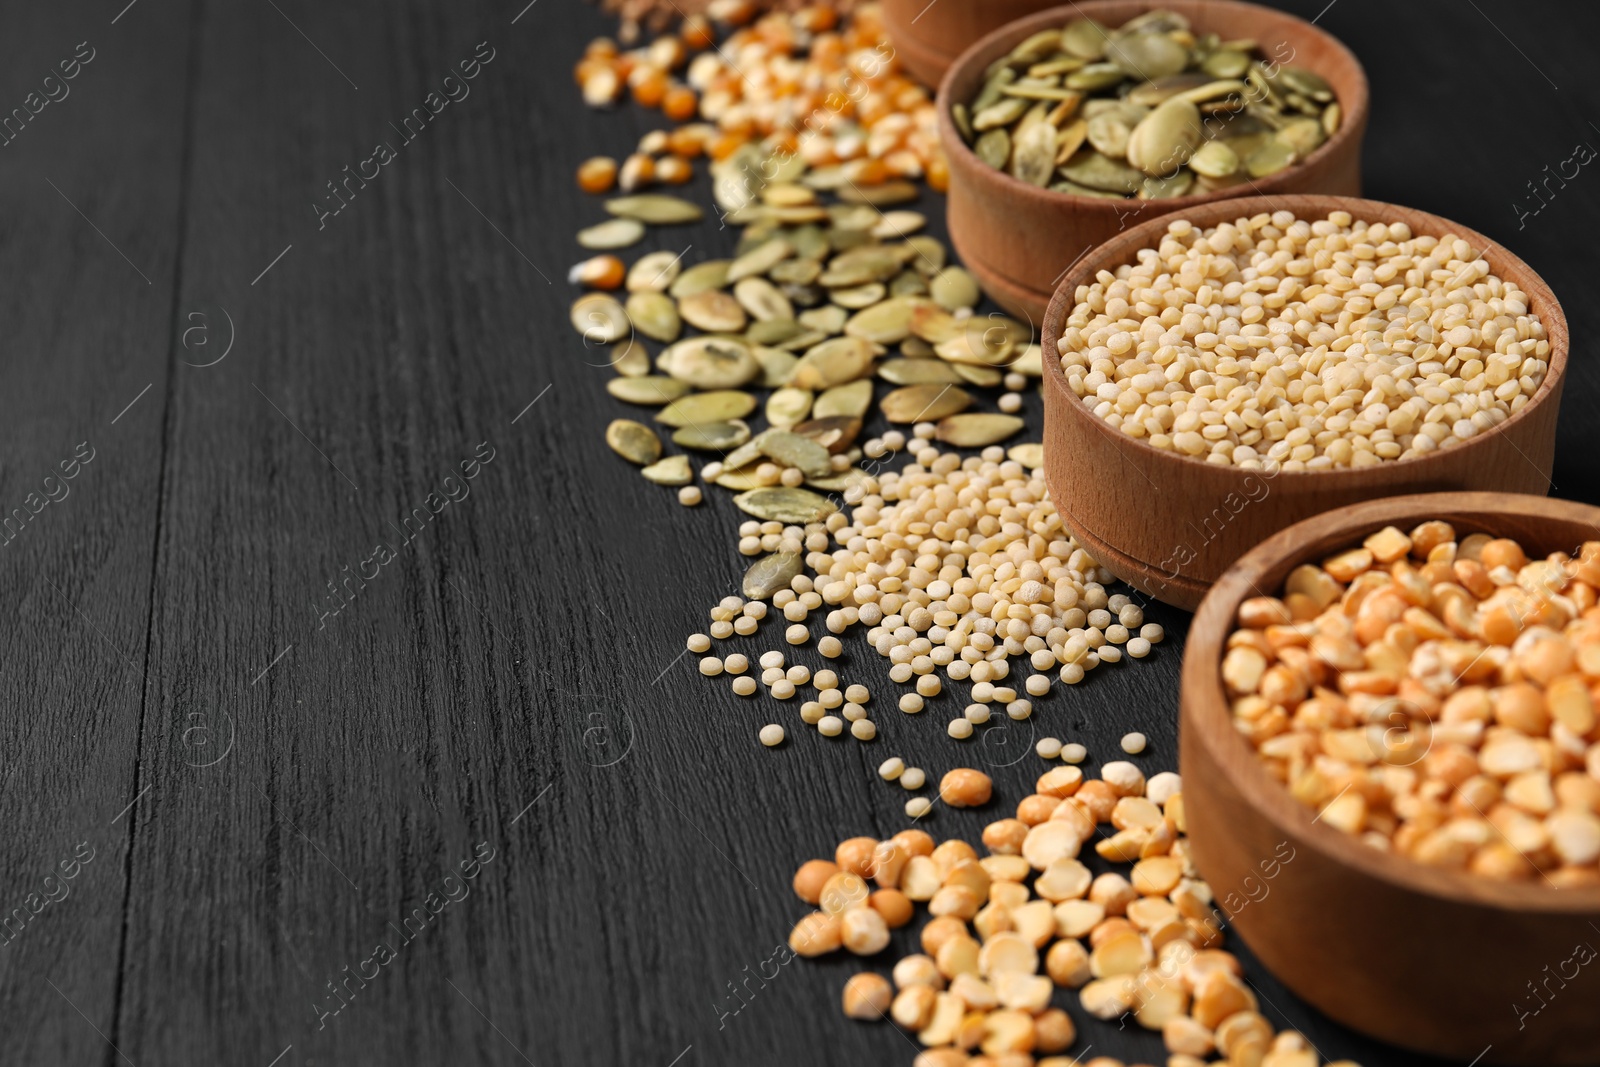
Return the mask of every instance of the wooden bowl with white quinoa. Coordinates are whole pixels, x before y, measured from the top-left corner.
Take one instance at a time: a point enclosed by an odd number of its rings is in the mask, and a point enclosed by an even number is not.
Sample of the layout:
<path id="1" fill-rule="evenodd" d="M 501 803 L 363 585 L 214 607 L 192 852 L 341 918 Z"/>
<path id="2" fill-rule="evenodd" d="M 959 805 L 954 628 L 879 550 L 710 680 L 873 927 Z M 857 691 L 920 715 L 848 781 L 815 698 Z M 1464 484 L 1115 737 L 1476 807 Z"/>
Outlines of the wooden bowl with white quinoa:
<path id="1" fill-rule="evenodd" d="M 1423 211 L 1369 200 L 1315 195 L 1281 195 L 1200 204 L 1134 227 L 1085 256 L 1059 285 L 1044 320 L 1045 466 L 1053 497 L 1073 534 L 1110 572 L 1154 598 L 1193 611 L 1213 582 L 1245 551 L 1290 525 L 1330 509 L 1391 495 L 1451 490 L 1543 494 L 1548 492 L 1569 343 L 1567 321 L 1553 292 L 1528 265 L 1478 232 Z M 1145 263 L 1133 279 L 1172 291 L 1192 282 L 1196 291 L 1161 297 L 1169 323 L 1152 320 L 1120 296 L 1105 297 L 1107 279 L 1179 231 L 1234 227 L 1229 252 L 1246 265 L 1231 276 L 1264 287 L 1255 241 L 1272 240 L 1271 215 L 1286 212 L 1306 224 L 1338 218 L 1382 226 L 1376 246 L 1363 239 L 1330 254 L 1325 246 L 1304 260 L 1285 250 L 1266 269 L 1288 275 L 1272 291 L 1211 286 L 1207 275 L 1167 277 L 1166 264 Z M 1420 258 L 1396 259 L 1407 237 L 1453 238 Z M 1430 302 L 1469 289 L 1492 298 L 1436 308 Z M 1204 237 L 1191 231 L 1169 247 L 1193 257 Z M 1370 260 L 1395 268 L 1380 281 L 1358 282 Z M 1491 334 L 1517 337 L 1492 351 L 1473 348 Z M 1327 267 L 1327 286 L 1298 284 L 1301 279 Z M 1202 269 L 1228 276 L 1214 250 Z M 1349 280 L 1328 265 L 1354 259 Z M 1136 422 L 1131 432 L 1108 420 Z M 1099 299 L 1100 312 L 1079 299 Z"/>

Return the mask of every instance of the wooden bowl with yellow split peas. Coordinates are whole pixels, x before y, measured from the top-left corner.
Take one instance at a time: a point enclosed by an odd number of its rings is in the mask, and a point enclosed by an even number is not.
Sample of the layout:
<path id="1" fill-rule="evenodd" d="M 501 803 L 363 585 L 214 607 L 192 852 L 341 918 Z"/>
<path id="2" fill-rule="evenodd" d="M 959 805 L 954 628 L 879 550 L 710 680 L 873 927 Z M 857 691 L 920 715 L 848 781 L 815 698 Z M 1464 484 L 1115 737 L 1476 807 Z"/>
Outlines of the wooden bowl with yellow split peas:
<path id="1" fill-rule="evenodd" d="M 1431 519 L 1450 523 L 1459 539 L 1475 532 L 1517 541 L 1532 560 L 1600 540 L 1600 508 L 1539 497 L 1485 492 L 1410 495 L 1342 508 L 1289 527 L 1244 556 L 1214 585 L 1193 622 L 1183 663 L 1180 743 L 1187 825 L 1192 857 L 1235 929 L 1272 973 L 1312 1006 L 1351 1028 L 1408 1049 L 1482 1064 L 1568 1065 L 1600 1063 L 1600 878 L 1571 877 L 1575 868 L 1529 866 L 1518 881 L 1425 863 L 1372 844 L 1334 824 L 1330 806 L 1306 807 L 1277 779 L 1236 722 L 1221 667 L 1243 603 L 1281 595 L 1292 571 L 1306 563 L 1321 565 L 1389 526 L 1408 533 Z M 1431 773 L 1433 717 L 1398 716 L 1378 725 L 1383 771 Z M 1600 729 L 1584 739 L 1593 750 Z"/>

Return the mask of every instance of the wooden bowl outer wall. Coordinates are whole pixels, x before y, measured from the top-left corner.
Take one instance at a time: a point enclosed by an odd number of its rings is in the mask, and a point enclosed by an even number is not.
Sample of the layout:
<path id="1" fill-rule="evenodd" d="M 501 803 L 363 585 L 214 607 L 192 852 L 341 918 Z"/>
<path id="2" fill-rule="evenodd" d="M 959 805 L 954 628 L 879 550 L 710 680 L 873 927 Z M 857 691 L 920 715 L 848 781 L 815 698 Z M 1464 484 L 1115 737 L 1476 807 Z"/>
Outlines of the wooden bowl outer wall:
<path id="1" fill-rule="evenodd" d="M 1554 459 L 1556 427 L 1569 350 L 1568 324 L 1554 293 L 1527 264 L 1477 232 L 1422 211 L 1378 202 L 1335 197 L 1286 195 L 1211 203 L 1140 224 L 1082 259 L 1062 282 L 1044 319 L 1045 470 L 1064 521 L 1086 548 L 1119 577 L 1157 599 L 1193 611 L 1209 585 L 1249 548 L 1287 526 L 1333 508 L 1404 493 L 1459 490 L 1546 494 Z M 1209 464 L 1129 438 L 1097 416 L 1070 390 L 1060 366 L 1058 343 L 1064 321 L 1075 304 L 1075 291 L 1100 271 L 1130 262 L 1138 250 L 1158 242 L 1172 218 L 1183 217 L 1201 227 L 1286 208 L 1302 218 L 1322 218 L 1335 209 L 1348 211 L 1359 220 L 1407 223 L 1416 234 L 1455 234 L 1483 252 L 1495 275 L 1518 284 L 1545 326 L 1551 349 L 1548 372 L 1531 403 L 1492 431 L 1424 457 L 1367 468 L 1325 472 L 1283 472 L 1272 476 Z"/>
<path id="2" fill-rule="evenodd" d="M 952 246 L 989 295 L 1013 314 L 1037 326 L 1063 271 L 1079 257 L 1132 226 L 1152 217 L 1240 196 L 1306 192 L 1359 196 L 1361 189 L 1361 149 L 1369 114 L 1369 85 L 1359 61 L 1337 38 L 1295 16 L 1237 0 L 1083 0 L 1009 24 L 972 46 L 951 67 L 940 87 L 937 108 L 941 139 L 949 161 L 948 223 Z M 980 86 L 985 69 L 1027 36 L 1087 14 L 1112 27 L 1159 6 L 1182 13 L 1199 32 L 1216 32 L 1225 38 L 1254 37 L 1268 56 L 1281 46 L 1294 49 L 1284 59 L 1317 71 L 1332 85 L 1345 112 L 1341 128 L 1303 162 L 1264 179 L 1212 192 L 1156 201 L 1118 200 L 1049 192 L 985 165 L 962 140 L 948 114 L 952 103 L 971 99 Z"/>
<path id="3" fill-rule="evenodd" d="M 1600 508 L 1540 497 L 1481 492 L 1401 496 L 1330 512 L 1278 533 L 1243 558 L 1212 588 L 1191 628 L 1182 669 L 1180 764 L 1190 845 L 1196 864 L 1220 901 L 1258 896 L 1231 916 L 1231 923 L 1266 967 L 1306 1002 L 1345 1025 L 1395 1045 L 1469 1062 L 1492 1045 L 1482 1063 L 1554 1065 L 1600 1063 L 1600 960 L 1581 967 L 1521 1029 L 1515 1005 L 1538 1008 L 1526 982 L 1541 983 L 1563 968 L 1581 943 L 1600 951 L 1600 889 L 1558 890 L 1538 884 L 1498 883 L 1449 872 L 1378 852 L 1339 831 L 1322 825 L 1264 770 L 1252 749 L 1234 728 L 1218 669 L 1239 603 L 1263 590 L 1276 593 L 1293 565 L 1326 557 L 1390 523 L 1407 530 L 1424 519 L 1445 518 L 1463 532 L 1479 530 L 1518 539 L 1533 556 L 1600 538 Z M 1295 852 L 1271 880 L 1264 877 L 1261 864 L 1287 847 Z"/>
<path id="4" fill-rule="evenodd" d="M 893 46 L 908 71 L 926 86 L 937 89 L 950 65 L 975 41 L 1009 23 L 1058 4 L 1059 0 L 935 0 L 883 0 L 883 18 Z"/>

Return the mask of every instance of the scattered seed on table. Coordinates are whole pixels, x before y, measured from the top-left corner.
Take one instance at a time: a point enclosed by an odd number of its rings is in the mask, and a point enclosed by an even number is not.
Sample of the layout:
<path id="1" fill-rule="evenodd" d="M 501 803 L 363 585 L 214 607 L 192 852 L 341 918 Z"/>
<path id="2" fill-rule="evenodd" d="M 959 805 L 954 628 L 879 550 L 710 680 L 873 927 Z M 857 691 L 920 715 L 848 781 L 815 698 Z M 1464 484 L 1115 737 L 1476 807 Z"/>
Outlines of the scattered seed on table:
<path id="1" fill-rule="evenodd" d="M 804 645 L 809 640 L 810 632 L 804 624 L 796 624 L 788 627 L 785 633 L 785 639 L 788 644 L 795 646 Z"/>
<path id="2" fill-rule="evenodd" d="M 1041 697 L 1049 693 L 1050 685 L 1050 678 L 1044 674 L 1036 674 L 1030 676 L 1025 683 L 1025 690 L 1030 696 Z"/>
<path id="3" fill-rule="evenodd" d="M 764 746 L 774 747 L 782 743 L 785 738 L 785 731 L 781 725 L 769 724 L 759 730 L 759 739 Z"/>
<path id="4" fill-rule="evenodd" d="M 991 718 L 991 709 L 985 704 L 974 703 L 967 706 L 964 710 L 964 719 L 973 725 L 981 725 L 987 723 Z"/>
<path id="5" fill-rule="evenodd" d="M 698 505 L 702 502 L 703 496 L 702 490 L 697 486 L 690 486 L 681 487 L 678 492 L 678 500 L 684 507 L 693 507 Z"/>
<path id="6" fill-rule="evenodd" d="M 732 684 L 732 690 L 737 696 L 746 697 L 754 695 L 759 687 L 755 679 L 746 675 L 735 678 Z"/>
<path id="7" fill-rule="evenodd" d="M 802 721 L 809 725 L 815 725 L 825 716 L 825 710 L 822 704 L 815 701 L 808 701 L 802 704 L 801 713 Z"/>
<path id="8" fill-rule="evenodd" d="M 836 673 L 831 670 L 824 669 L 818 671 L 811 677 L 811 682 L 819 691 L 826 690 L 833 690 L 838 688 L 838 678 Z"/>
<path id="9" fill-rule="evenodd" d="M 917 767 L 906 767 L 898 779 L 902 787 L 909 791 L 920 790 L 926 783 L 926 772 Z"/>
<path id="10" fill-rule="evenodd" d="M 756 618 L 746 615 L 742 615 L 732 622 L 733 631 L 740 636 L 750 636 L 756 632 L 759 624 Z"/>
<path id="11" fill-rule="evenodd" d="M 870 693 L 866 686 L 858 683 L 854 683 L 845 688 L 845 698 L 852 703 L 863 704 L 870 702 Z"/>
<path id="12" fill-rule="evenodd" d="M 899 778 L 906 768 L 904 761 L 901 757 L 891 757 L 880 764 L 878 770 L 879 776 L 886 781 L 894 781 Z"/>
<path id="13" fill-rule="evenodd" d="M 699 663 L 700 673 L 708 677 L 715 677 L 723 672 L 723 663 L 720 658 L 713 656 L 702 657 Z"/>
<path id="14" fill-rule="evenodd" d="M 1032 715 L 1033 706 L 1031 701 L 1024 699 L 1019 699 L 1008 702 L 1006 706 L 1007 715 L 1013 720 L 1020 721 L 1028 719 Z"/>
<path id="15" fill-rule="evenodd" d="M 718 640 L 726 640 L 734 634 L 734 628 L 731 622 L 724 620 L 719 620 L 712 623 L 708 628 L 712 637 Z"/>
<path id="16" fill-rule="evenodd" d="M 1151 643 L 1143 637 L 1135 637 L 1128 640 L 1124 650 L 1131 657 L 1137 659 L 1143 658 L 1148 655 L 1152 648 Z"/>
<path id="17" fill-rule="evenodd" d="M 856 739 L 862 741 L 869 741 L 875 738 L 877 731 L 876 725 L 869 719 L 862 718 L 852 723 L 851 732 Z"/>
<path id="18" fill-rule="evenodd" d="M 826 709 L 836 709 L 845 704 L 842 693 L 835 689 L 819 690 L 818 699 Z M 860 705 L 851 705 L 856 708 Z"/>
<path id="19" fill-rule="evenodd" d="M 950 721 L 947 726 L 947 733 L 952 739 L 963 740 L 970 738 L 974 732 L 973 722 L 966 718 L 958 718 Z"/>
<path id="20" fill-rule="evenodd" d="M 784 668 L 786 660 L 784 654 L 780 651 L 773 650 L 763 653 L 760 657 L 758 662 L 763 669 Z"/>
<path id="21" fill-rule="evenodd" d="M 774 699 L 781 700 L 792 699 L 796 693 L 796 686 L 785 678 L 781 678 L 774 682 L 770 689 L 770 694 Z"/>
<path id="22" fill-rule="evenodd" d="M 1044 737 L 1037 742 L 1035 748 L 1037 755 L 1046 760 L 1055 760 L 1063 754 L 1063 744 L 1059 739 L 1052 737 Z"/>
<path id="23" fill-rule="evenodd" d="M 820 639 L 817 646 L 818 650 L 824 657 L 832 659 L 842 655 L 842 644 L 838 638 L 831 635 L 827 635 Z"/>
<path id="24" fill-rule="evenodd" d="M 905 693 L 899 699 L 899 709 L 906 714 L 915 714 L 924 710 L 924 700 L 918 693 Z"/>
<path id="25" fill-rule="evenodd" d="M 1121 739 L 1121 747 L 1127 754 L 1138 754 L 1144 751 L 1147 743 L 1146 736 L 1138 732 L 1130 732 Z"/>
<path id="26" fill-rule="evenodd" d="M 1062 759 L 1070 764 L 1080 763 L 1087 758 L 1087 750 L 1084 745 L 1077 743 L 1069 743 L 1064 745 L 1060 754 Z"/>
<path id="27" fill-rule="evenodd" d="M 926 672 L 918 677 L 916 683 L 916 691 L 919 696 L 929 698 L 939 695 L 942 690 L 942 684 L 936 675 Z"/>
<path id="28" fill-rule="evenodd" d="M 837 717 L 829 715 L 821 718 L 817 724 L 818 731 L 824 736 L 835 737 L 842 733 L 844 726 L 844 721 Z"/>
<path id="29" fill-rule="evenodd" d="M 808 668 L 799 663 L 788 668 L 786 672 L 786 679 L 797 686 L 807 684 L 811 679 L 811 674 Z"/>
<path id="30" fill-rule="evenodd" d="M 744 655 L 735 653 L 728 656 L 724 659 L 724 670 L 730 674 L 744 674 L 748 668 L 748 660 Z"/>
<path id="31" fill-rule="evenodd" d="M 744 616 L 757 621 L 763 620 L 766 617 L 768 609 L 767 604 L 763 601 L 751 601 L 746 604 L 742 610 Z"/>
<path id="32" fill-rule="evenodd" d="M 951 807 L 962 808 L 982 806 L 992 797 L 993 783 L 989 776 L 972 768 L 957 768 L 946 773 L 940 781 L 939 793 L 942 800 Z"/>
<path id="33" fill-rule="evenodd" d="M 927 814 L 931 809 L 932 805 L 931 800 L 925 797 L 914 797 L 907 801 L 904 808 L 906 815 L 914 819 L 919 819 Z"/>
<path id="34" fill-rule="evenodd" d="M 711 640 L 709 636 L 703 633 L 693 633 L 688 637 L 686 644 L 688 651 L 695 653 L 702 653 L 708 651 L 711 646 Z"/>
<path id="35" fill-rule="evenodd" d="M 841 713 L 846 720 L 852 722 L 868 718 L 866 710 L 863 706 L 852 702 L 845 702 Z"/>

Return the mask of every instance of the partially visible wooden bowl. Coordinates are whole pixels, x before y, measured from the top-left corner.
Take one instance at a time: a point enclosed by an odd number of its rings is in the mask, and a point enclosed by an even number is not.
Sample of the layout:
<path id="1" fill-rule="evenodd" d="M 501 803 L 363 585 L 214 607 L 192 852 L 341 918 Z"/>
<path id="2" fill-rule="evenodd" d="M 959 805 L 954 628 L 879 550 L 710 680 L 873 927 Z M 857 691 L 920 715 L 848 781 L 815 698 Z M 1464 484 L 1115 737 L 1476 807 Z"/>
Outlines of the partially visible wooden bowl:
<path id="1" fill-rule="evenodd" d="M 1180 769 L 1191 853 L 1219 901 L 1246 902 L 1229 919 L 1263 964 L 1301 998 L 1343 1024 L 1392 1044 L 1464 1061 L 1537 1066 L 1600 1063 L 1600 960 L 1564 967 L 1581 944 L 1600 951 L 1600 889 L 1556 889 L 1542 884 L 1502 883 L 1428 866 L 1382 852 L 1324 824 L 1267 773 L 1235 727 L 1220 678 L 1220 661 L 1240 603 L 1260 591 L 1276 592 L 1293 566 L 1322 559 L 1391 523 L 1405 530 L 1426 519 L 1450 520 L 1461 533 L 1482 531 L 1519 540 L 1533 557 L 1600 538 L 1600 508 L 1538 497 L 1484 493 L 1452 493 L 1400 497 L 1344 508 L 1307 520 L 1274 536 L 1239 560 L 1214 586 L 1191 626 L 1182 671 Z M 1544 985 L 1558 970 L 1566 977 Z"/>
<path id="2" fill-rule="evenodd" d="M 951 64 L 975 41 L 1009 23 L 1058 4 L 1060 0 L 883 0 L 883 18 L 892 45 L 906 68 L 926 86 L 937 88 Z"/>
<path id="3" fill-rule="evenodd" d="M 1284 195 L 1203 204 L 1137 225 L 1081 259 L 1063 278 L 1044 320 L 1045 470 L 1065 524 L 1093 556 L 1125 582 L 1162 601 L 1193 611 L 1210 585 L 1245 551 L 1291 524 L 1336 507 L 1403 493 L 1458 490 L 1545 494 L 1548 490 L 1569 344 L 1567 321 L 1553 292 L 1527 264 L 1474 231 L 1425 212 L 1378 202 L 1337 197 Z M 1319 472 L 1282 472 L 1272 476 L 1207 463 L 1130 438 L 1095 415 L 1070 388 L 1060 368 L 1058 342 L 1064 321 L 1076 303 L 1076 291 L 1102 269 L 1111 270 L 1132 261 L 1138 250 L 1156 245 L 1172 219 L 1184 218 L 1201 228 L 1281 209 L 1312 220 L 1343 209 L 1359 220 L 1407 223 L 1417 234 L 1455 234 L 1480 249 L 1496 275 L 1519 285 L 1547 330 L 1551 349 L 1549 368 L 1538 392 L 1523 409 L 1490 432 L 1426 456 L 1366 468 Z"/>
<path id="4" fill-rule="evenodd" d="M 1309 192 L 1348 195 L 1360 194 L 1361 148 L 1369 113 L 1368 83 L 1360 62 L 1338 39 L 1300 18 L 1239 0 L 1084 0 L 1008 24 L 974 44 L 951 66 L 939 90 L 937 106 L 941 140 L 949 162 L 948 222 L 953 247 L 987 293 L 1009 312 L 1037 326 L 1063 272 L 1090 250 L 1145 219 L 1238 196 Z M 1114 27 L 1159 6 L 1188 17 L 1196 31 L 1257 40 L 1266 54 L 1315 70 L 1332 85 L 1345 114 L 1340 129 L 1303 162 L 1263 179 L 1222 190 L 1158 201 L 1120 200 L 1080 196 L 1041 189 L 987 165 L 965 144 L 949 115 L 952 104 L 970 100 L 980 89 L 987 67 L 1031 34 L 1088 16 Z M 945 5 L 967 6 L 964 0 L 938 0 L 923 22 Z"/>

